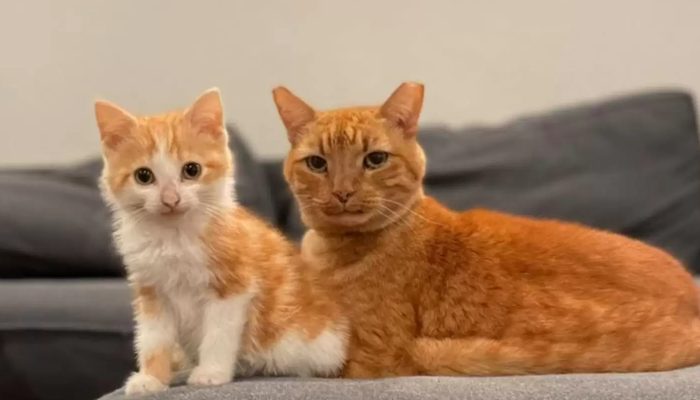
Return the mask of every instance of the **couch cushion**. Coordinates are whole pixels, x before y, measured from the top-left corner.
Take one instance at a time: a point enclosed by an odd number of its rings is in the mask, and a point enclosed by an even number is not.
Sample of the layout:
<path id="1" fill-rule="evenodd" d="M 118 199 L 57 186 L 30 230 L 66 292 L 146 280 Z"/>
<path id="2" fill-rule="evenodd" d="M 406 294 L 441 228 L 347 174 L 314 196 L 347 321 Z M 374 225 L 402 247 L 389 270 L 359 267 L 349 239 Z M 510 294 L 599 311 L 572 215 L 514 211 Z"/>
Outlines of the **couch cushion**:
<path id="1" fill-rule="evenodd" d="M 631 236 L 664 248 L 685 262 L 695 273 L 700 273 L 700 152 L 694 106 L 690 95 L 680 92 L 661 92 L 630 96 L 519 119 L 502 126 L 452 130 L 445 127 L 425 127 L 418 137 L 426 152 L 429 167 L 425 181 L 426 192 L 456 210 L 484 207 L 525 215 L 574 221 Z M 284 230 L 298 239 L 304 230 L 294 205 L 293 211 L 285 213 Z M 279 171 L 281 167 L 267 166 L 268 173 Z"/>
<path id="2" fill-rule="evenodd" d="M 124 274 L 120 259 L 112 247 L 111 233 L 112 229 L 108 211 L 97 188 L 97 180 L 102 167 L 102 160 L 95 159 L 69 168 L 23 171 L 4 171 L 0 173 L 0 263 L 0 278 L 33 277 L 67 277 L 120 276 Z M 229 127 L 231 134 L 231 147 L 235 154 L 236 186 L 239 201 L 270 221 L 274 220 L 274 208 L 264 172 L 234 129 Z"/>
<path id="3" fill-rule="evenodd" d="M 57 276 L 75 276 L 118 275 L 122 273 L 119 259 L 111 249 L 109 215 L 95 186 L 96 177 L 88 186 L 75 182 L 57 174 L 45 174 L 32 171 L 0 174 L 0 225 L 0 277 Z M 91 162 L 84 167 L 92 167 Z"/>
<path id="4" fill-rule="evenodd" d="M 132 313 L 130 303 L 131 295 L 125 280 L 117 278 L 98 279 L 68 279 L 36 280 L 32 279 L 0 280 L 0 372 L 0 399 L 34 400 L 93 399 L 121 385 L 129 372 L 134 369 Z"/>

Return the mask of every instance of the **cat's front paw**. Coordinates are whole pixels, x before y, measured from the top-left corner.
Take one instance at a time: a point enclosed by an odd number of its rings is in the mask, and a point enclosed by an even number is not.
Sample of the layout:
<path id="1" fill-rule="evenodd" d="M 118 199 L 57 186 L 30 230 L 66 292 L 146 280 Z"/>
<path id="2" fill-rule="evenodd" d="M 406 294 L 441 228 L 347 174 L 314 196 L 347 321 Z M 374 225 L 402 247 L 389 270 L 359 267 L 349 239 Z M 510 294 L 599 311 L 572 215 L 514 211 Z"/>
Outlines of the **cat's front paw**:
<path id="1" fill-rule="evenodd" d="M 187 381 L 188 385 L 205 386 L 221 385 L 230 382 L 233 378 L 233 374 L 231 370 L 227 370 L 220 368 L 203 366 L 199 365 L 193 369 Z"/>
<path id="2" fill-rule="evenodd" d="M 168 386 L 164 384 L 156 378 L 154 376 L 143 373 L 134 373 L 127 379 L 125 386 L 125 393 L 128 395 L 135 395 L 159 392 L 166 390 Z"/>

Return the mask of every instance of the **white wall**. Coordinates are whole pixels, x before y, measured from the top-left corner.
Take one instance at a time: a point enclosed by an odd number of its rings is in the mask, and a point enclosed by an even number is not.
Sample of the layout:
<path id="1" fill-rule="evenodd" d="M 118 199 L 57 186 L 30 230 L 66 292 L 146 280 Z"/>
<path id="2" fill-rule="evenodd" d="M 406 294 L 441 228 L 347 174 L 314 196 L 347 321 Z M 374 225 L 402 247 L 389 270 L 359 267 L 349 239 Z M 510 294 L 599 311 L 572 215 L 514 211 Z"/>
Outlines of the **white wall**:
<path id="1" fill-rule="evenodd" d="M 528 1 L 385 1 L 381 0 L 327 1 L 152 1 L 38 0 L 5 2 L 0 9 L 0 165 L 55 163 L 80 159 L 98 153 L 97 134 L 92 113 L 93 98 L 108 98 L 137 113 L 150 113 L 187 105 L 200 91 L 217 84 L 223 91 L 229 120 L 236 121 L 260 156 L 282 155 L 287 145 L 270 96 L 271 87 L 283 83 L 319 108 L 360 103 L 380 103 L 401 80 L 420 80 L 428 84 L 423 122 L 443 122 L 453 125 L 501 121 L 522 113 L 642 88 L 674 86 L 700 93 L 700 0 Z"/>

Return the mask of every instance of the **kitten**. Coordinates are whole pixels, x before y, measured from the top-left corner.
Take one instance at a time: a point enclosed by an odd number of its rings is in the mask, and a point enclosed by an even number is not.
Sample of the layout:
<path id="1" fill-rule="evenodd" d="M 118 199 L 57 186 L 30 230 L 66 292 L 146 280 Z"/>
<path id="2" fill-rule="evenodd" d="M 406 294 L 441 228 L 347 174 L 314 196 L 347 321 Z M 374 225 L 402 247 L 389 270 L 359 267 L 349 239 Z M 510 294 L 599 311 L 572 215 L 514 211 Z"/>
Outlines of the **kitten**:
<path id="1" fill-rule="evenodd" d="M 252 373 L 332 376 L 342 369 L 347 339 L 347 328 L 338 306 L 324 289 L 315 268 L 302 261 L 297 249 L 278 232 L 234 202 L 232 161 L 218 89 L 205 92 L 187 111 L 137 118 L 112 103 L 97 101 L 95 111 L 101 137 L 104 162 L 101 189 L 114 214 L 116 245 L 124 260 L 130 283 L 135 292 L 136 347 L 139 370 L 126 381 L 126 394 L 153 392 L 166 389 L 177 364 L 191 359 L 197 363 L 189 376 L 188 384 L 215 385 L 231 381 L 235 373 L 248 375 Z"/>
<path id="2" fill-rule="evenodd" d="M 309 229 L 302 242 L 303 257 L 322 264 L 350 319 L 351 336 L 344 376 L 353 378 L 419 374 L 438 375 L 499 375 L 583 372 L 666 370 L 700 363 L 700 318 L 698 291 L 684 267 L 664 251 L 625 237 L 571 223 L 533 219 L 479 209 L 457 214 L 423 193 L 422 182 L 425 172 L 425 155 L 416 140 L 424 86 L 414 83 L 403 83 L 382 106 L 316 111 L 283 87 L 273 90 L 274 98 L 292 146 L 285 164 L 285 175 L 300 206 L 303 220 Z"/>

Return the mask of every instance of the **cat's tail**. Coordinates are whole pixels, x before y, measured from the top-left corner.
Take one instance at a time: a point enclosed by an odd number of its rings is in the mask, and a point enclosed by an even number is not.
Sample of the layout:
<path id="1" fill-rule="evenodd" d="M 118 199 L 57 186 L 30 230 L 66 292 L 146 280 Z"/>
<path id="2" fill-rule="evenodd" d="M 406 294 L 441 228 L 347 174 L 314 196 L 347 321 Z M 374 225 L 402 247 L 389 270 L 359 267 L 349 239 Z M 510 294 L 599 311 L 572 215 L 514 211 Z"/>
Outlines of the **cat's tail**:
<path id="1" fill-rule="evenodd" d="M 611 341 L 603 340 L 592 343 L 552 343 L 536 339 L 528 340 L 497 340 L 482 338 L 463 338 L 445 339 L 423 338 L 415 340 L 410 352 L 416 368 L 421 375 L 451 375 L 484 376 L 592 372 L 632 372 L 668 370 L 693 365 L 700 363 L 700 320 L 693 322 L 689 330 L 687 323 L 682 331 L 676 331 L 676 336 L 645 343 L 641 342 L 631 348 L 628 345 L 624 351 L 621 342 L 630 339 L 618 338 Z"/>
<path id="2" fill-rule="evenodd" d="M 537 372 L 535 354 L 527 347 L 510 344 L 490 339 L 478 338 L 435 339 L 431 338 L 420 338 L 415 341 L 410 353 L 419 373 L 426 375 L 458 375 L 481 376 L 533 374 Z"/>

